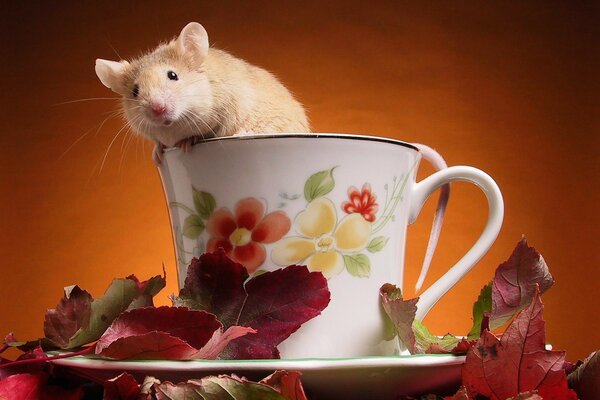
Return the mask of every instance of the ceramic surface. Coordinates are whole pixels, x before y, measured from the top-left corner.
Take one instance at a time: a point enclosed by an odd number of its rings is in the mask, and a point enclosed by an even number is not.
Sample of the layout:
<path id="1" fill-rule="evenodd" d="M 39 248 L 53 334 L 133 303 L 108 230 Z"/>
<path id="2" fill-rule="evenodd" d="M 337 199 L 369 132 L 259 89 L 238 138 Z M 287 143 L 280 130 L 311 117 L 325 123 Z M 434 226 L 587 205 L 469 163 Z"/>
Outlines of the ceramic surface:
<path id="1" fill-rule="evenodd" d="M 346 359 L 265 360 L 237 361 L 113 361 L 76 357 L 52 361 L 56 364 L 68 367 L 89 378 L 104 380 L 112 378 L 126 370 L 140 380 L 147 376 L 152 376 L 161 380 L 168 380 L 174 382 L 211 375 L 226 374 L 237 374 L 253 380 L 259 380 L 269 375 L 276 370 L 300 371 L 302 375 L 301 380 L 309 396 L 327 399 L 343 398 L 348 399 L 394 399 L 401 395 L 415 395 L 429 393 L 451 392 L 459 386 L 461 367 L 465 356 L 439 355 L 422 355 L 418 356 L 377 357 Z"/>
<path id="2" fill-rule="evenodd" d="M 421 155 L 415 146 L 399 141 L 367 136 L 328 134 L 285 134 L 233 137 L 210 139 L 195 145 L 188 154 L 178 149 L 166 150 L 160 172 L 169 208 L 179 268 L 179 283 L 183 282 L 191 258 L 220 247 L 225 249 L 229 256 L 247 267 L 250 273 L 260 273 L 293 264 L 306 264 L 311 271 L 320 271 L 327 277 L 332 300 L 321 315 L 305 324 L 279 347 L 283 358 L 325 357 L 356 357 L 398 354 L 401 350 L 395 340 L 387 340 L 385 322 L 379 304 L 379 288 L 385 283 L 394 283 L 402 288 L 407 225 L 414 221 L 427 197 L 443 184 L 457 180 L 469 181 L 479 186 L 486 194 L 490 207 L 488 222 L 482 235 L 473 248 L 447 273 L 421 295 L 417 316 L 420 320 L 444 293 L 450 288 L 483 256 L 495 239 L 502 223 L 503 211 L 502 197 L 496 184 L 488 175 L 472 167 L 449 167 L 416 184 L 415 179 Z"/>

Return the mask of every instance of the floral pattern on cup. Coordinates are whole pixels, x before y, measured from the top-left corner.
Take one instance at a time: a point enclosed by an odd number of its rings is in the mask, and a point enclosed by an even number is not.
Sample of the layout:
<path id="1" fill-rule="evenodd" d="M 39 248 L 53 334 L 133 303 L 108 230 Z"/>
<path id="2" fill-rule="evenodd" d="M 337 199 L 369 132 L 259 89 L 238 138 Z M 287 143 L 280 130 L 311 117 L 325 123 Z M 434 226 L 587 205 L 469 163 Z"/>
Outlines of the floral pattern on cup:
<path id="1" fill-rule="evenodd" d="M 361 190 L 353 186 L 348 189 L 348 200 L 341 203 L 341 208 L 347 215 L 339 219 L 333 201 L 326 196 L 335 188 L 335 181 L 333 175 L 335 167 L 328 170 L 320 171 L 310 177 L 305 184 L 304 193 L 308 203 L 305 209 L 296 216 L 294 224 L 298 236 L 287 237 L 276 243 L 271 254 L 274 263 L 281 266 L 297 263 L 306 264 L 311 271 L 321 271 L 328 280 L 346 270 L 355 277 L 369 277 L 371 266 L 369 257 L 365 252 L 375 253 L 381 251 L 389 241 L 386 236 L 373 236 L 376 232 L 382 229 L 393 217 L 395 209 L 401 199 L 408 175 L 401 181 L 395 179 L 390 193 L 385 185 L 386 197 L 381 220 L 375 223 L 379 207 L 376 196 L 372 191 L 369 183 L 364 183 Z"/>
<path id="2" fill-rule="evenodd" d="M 192 187 L 194 208 L 178 202 L 170 203 L 171 207 L 179 207 L 189 214 L 184 220 L 183 228 L 175 227 L 175 232 L 181 232 L 182 237 L 176 237 L 179 263 L 186 267 L 190 262 L 186 259 L 196 256 L 199 250 L 212 252 L 222 247 L 229 257 L 244 265 L 250 273 L 255 272 L 265 263 L 267 256 L 266 244 L 272 245 L 271 258 L 276 265 L 305 264 L 312 271 L 321 271 L 328 280 L 345 271 L 356 277 L 369 277 L 371 266 L 368 254 L 382 251 L 389 239 L 385 236 L 375 236 L 394 216 L 395 210 L 402 197 L 408 174 L 401 180 L 394 178 L 392 187 L 384 186 L 385 194 L 384 205 L 381 210 L 369 183 L 364 183 L 361 189 L 351 185 L 347 190 L 348 198 L 338 206 L 345 214 L 338 216 L 338 209 L 328 196 L 335 187 L 334 171 L 337 167 L 327 170 L 319 171 L 308 178 L 304 186 L 304 196 L 308 205 L 294 218 L 294 226 L 298 236 L 286 236 L 293 225 L 285 211 L 278 210 L 265 214 L 265 204 L 253 196 L 238 201 L 232 211 L 224 207 L 216 209 L 216 200 L 212 194 Z M 193 252 L 186 251 L 183 242 L 183 237 L 197 241 Z M 296 196 L 286 196 L 287 200 L 298 200 Z M 205 233 L 209 234 L 207 243 L 201 236 L 206 237 Z"/>
<path id="3" fill-rule="evenodd" d="M 359 213 L 369 222 L 374 222 L 376 218 L 375 214 L 378 210 L 377 198 L 375 194 L 372 193 L 370 183 L 366 183 L 362 186 L 362 190 L 358 190 L 356 187 L 352 186 L 348 189 L 348 193 L 349 201 L 342 202 L 342 208 L 347 214 L 355 213 Z"/>
<path id="4" fill-rule="evenodd" d="M 287 214 L 281 211 L 274 211 L 264 216 L 264 204 L 256 198 L 247 198 L 239 201 L 236 205 L 233 213 L 227 208 L 218 209 L 211 214 L 207 221 L 207 231 L 210 236 L 206 250 L 212 253 L 219 248 L 223 248 L 228 256 L 246 267 L 249 273 L 256 271 L 264 262 L 266 258 L 266 250 L 263 244 L 269 244 L 277 242 L 287 234 L 291 226 L 291 222 Z"/>
<path id="5" fill-rule="evenodd" d="M 371 234 L 371 223 L 364 219 L 360 213 L 353 213 L 346 216 L 338 222 L 335 206 L 329 198 L 321 197 L 310 202 L 304 211 L 298 214 L 295 220 L 295 228 L 301 236 L 287 237 L 276 244 L 271 254 L 272 259 L 275 264 L 282 266 L 301 263 L 307 265 L 310 271 L 321 271 L 328 280 L 344 270 L 347 265 L 346 257 L 351 257 L 367 247 Z M 365 271 L 353 270 L 355 275 L 364 276 Z"/>
<path id="6" fill-rule="evenodd" d="M 180 203 L 172 202 L 171 206 L 182 208 L 190 214 L 185 218 L 182 233 L 186 238 L 200 240 L 200 236 L 206 231 L 209 236 L 204 251 L 212 252 L 219 248 L 223 248 L 228 256 L 246 267 L 249 273 L 256 271 L 264 262 L 266 258 L 266 250 L 264 245 L 276 242 L 287 234 L 291 226 L 291 220 L 284 211 L 275 211 L 265 215 L 265 207 L 261 201 L 252 197 L 239 200 L 232 211 L 225 207 L 216 209 L 216 202 L 213 195 L 192 187 L 194 204 L 194 209 Z M 178 252 L 185 252 L 182 246 L 178 244 Z"/>

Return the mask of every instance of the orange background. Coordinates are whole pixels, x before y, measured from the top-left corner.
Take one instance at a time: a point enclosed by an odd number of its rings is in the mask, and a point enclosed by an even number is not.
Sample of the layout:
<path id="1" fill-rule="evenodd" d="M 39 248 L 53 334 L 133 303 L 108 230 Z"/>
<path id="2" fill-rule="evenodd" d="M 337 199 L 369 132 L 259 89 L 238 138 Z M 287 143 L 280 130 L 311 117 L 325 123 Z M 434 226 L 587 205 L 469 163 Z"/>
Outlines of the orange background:
<path id="1" fill-rule="evenodd" d="M 206 27 L 212 44 L 276 73 L 307 107 L 314 131 L 372 134 L 425 143 L 439 149 L 450 165 L 465 164 L 483 169 L 496 179 L 505 197 L 506 220 L 496 244 L 478 266 L 441 301 L 425 321 L 435 333 L 465 334 L 469 330 L 471 305 L 499 263 L 506 259 L 523 233 L 544 254 L 557 283 L 544 297 L 548 339 L 572 361 L 600 347 L 598 321 L 600 272 L 598 250 L 598 127 L 599 59 L 596 8 L 544 3 L 483 5 L 479 2 L 430 6 L 413 3 L 369 1 L 299 2 L 289 5 L 261 1 L 241 2 L 87 2 L 71 1 L 5 5 L 2 11 L 0 156 L 1 269 L 0 335 L 12 331 L 23 340 L 42 335 L 43 314 L 62 297 L 62 287 L 76 283 L 99 297 L 112 278 L 133 273 L 142 279 L 160 273 L 164 261 L 170 283 L 158 297 L 161 304 L 168 304 L 167 294 L 177 291 L 174 257 L 168 217 L 158 176 L 150 158 L 151 145 L 136 137 L 128 145 L 123 134 L 107 149 L 123 123 L 117 118 L 105 118 L 119 106 L 113 99 L 56 104 L 78 99 L 115 96 L 96 79 L 93 66 L 95 58 L 130 58 L 177 34 L 188 21 L 199 21 Z M 427 285 L 464 254 L 481 232 L 487 213 L 484 195 L 471 185 L 454 184 L 445 226 Z M 410 231 L 407 258 L 409 295 L 423 256 L 435 205 L 432 198 Z M 419 177 L 432 172 L 424 164 Z"/>

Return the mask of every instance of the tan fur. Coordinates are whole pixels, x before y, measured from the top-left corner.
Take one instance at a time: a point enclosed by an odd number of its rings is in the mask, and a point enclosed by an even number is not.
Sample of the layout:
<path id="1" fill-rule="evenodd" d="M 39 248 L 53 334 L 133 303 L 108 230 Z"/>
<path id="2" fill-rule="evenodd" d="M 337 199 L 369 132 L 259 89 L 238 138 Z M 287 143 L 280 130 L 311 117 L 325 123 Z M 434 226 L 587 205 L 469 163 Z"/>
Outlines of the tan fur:
<path id="1" fill-rule="evenodd" d="M 303 107 L 274 75 L 264 69 L 250 64 L 224 51 L 213 48 L 197 53 L 183 49 L 176 39 L 169 43 L 160 45 L 154 50 L 130 62 L 122 62 L 123 68 L 117 74 L 116 83 L 109 87 L 123 96 L 122 106 L 129 124 L 135 130 L 163 146 L 173 146 L 192 136 L 208 137 L 213 136 L 228 136 L 246 133 L 310 132 L 309 123 Z M 173 123 L 167 126 L 152 118 L 149 105 L 157 100 L 167 102 L 173 115 Z M 171 70 L 180 76 L 177 82 L 167 80 L 166 73 Z M 135 84 L 140 88 L 138 96 L 131 95 Z"/>

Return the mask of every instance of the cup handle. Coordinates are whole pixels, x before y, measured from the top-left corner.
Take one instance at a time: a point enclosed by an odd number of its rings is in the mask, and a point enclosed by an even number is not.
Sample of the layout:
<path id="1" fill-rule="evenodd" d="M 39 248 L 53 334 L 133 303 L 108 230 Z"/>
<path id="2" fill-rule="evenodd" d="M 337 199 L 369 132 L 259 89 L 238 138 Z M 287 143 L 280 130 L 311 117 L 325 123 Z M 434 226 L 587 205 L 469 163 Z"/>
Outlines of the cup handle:
<path id="1" fill-rule="evenodd" d="M 488 202 L 489 212 L 486 225 L 481 235 L 474 245 L 460 260 L 432 285 L 422 293 L 417 304 L 416 318 L 422 320 L 439 299 L 465 275 L 483 256 L 491 246 L 497 237 L 503 221 L 504 207 L 502 195 L 495 181 L 486 173 L 478 169 L 467 166 L 453 166 L 435 173 L 422 180 L 414 185 L 411 196 L 411 203 L 409 211 L 409 223 L 414 223 L 428 197 L 438 188 L 453 181 L 465 181 L 475 184 L 484 192 Z"/>

